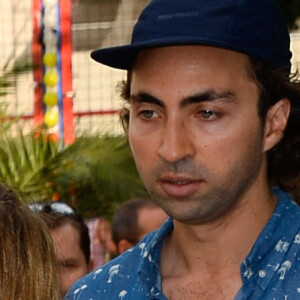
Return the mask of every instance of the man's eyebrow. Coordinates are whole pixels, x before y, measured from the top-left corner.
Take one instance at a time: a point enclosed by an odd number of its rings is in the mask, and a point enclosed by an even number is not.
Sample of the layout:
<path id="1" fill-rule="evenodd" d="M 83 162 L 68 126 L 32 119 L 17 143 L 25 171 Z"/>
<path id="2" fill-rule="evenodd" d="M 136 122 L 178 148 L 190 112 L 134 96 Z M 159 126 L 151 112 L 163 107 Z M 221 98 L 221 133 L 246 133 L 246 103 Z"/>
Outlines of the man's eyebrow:
<path id="1" fill-rule="evenodd" d="M 148 93 L 140 92 L 141 93 L 134 94 L 130 96 L 130 102 L 137 103 L 148 103 L 157 105 L 163 108 L 165 108 L 165 106 L 164 102 L 149 94 Z"/>
<path id="2" fill-rule="evenodd" d="M 211 101 L 223 99 L 229 100 L 233 100 L 234 98 L 234 93 L 230 91 L 216 92 L 215 90 L 211 89 L 206 91 L 197 93 L 197 94 L 190 96 L 187 97 L 182 100 L 179 105 L 180 108 L 183 108 L 189 105 L 206 101 Z M 130 102 L 135 103 L 148 103 L 157 105 L 163 108 L 165 108 L 165 103 L 161 100 L 147 93 L 143 92 L 139 92 L 139 93 L 131 95 L 130 98 Z"/>
<path id="3" fill-rule="evenodd" d="M 211 101 L 223 99 L 230 100 L 232 101 L 234 98 L 234 93 L 228 90 L 229 91 L 226 91 L 218 92 L 212 89 L 206 91 L 198 93 L 192 96 L 189 96 L 183 99 L 180 103 L 180 108 L 183 108 L 190 104 L 198 103 L 206 101 Z"/>

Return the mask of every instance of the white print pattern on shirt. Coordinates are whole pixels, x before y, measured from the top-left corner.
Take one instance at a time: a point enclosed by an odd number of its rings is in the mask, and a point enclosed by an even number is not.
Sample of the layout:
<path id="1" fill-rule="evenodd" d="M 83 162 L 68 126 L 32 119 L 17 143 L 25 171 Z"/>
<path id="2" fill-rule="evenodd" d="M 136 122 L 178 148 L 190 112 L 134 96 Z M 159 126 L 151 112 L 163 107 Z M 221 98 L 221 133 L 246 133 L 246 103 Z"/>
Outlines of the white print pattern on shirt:
<path id="1" fill-rule="evenodd" d="M 147 257 L 149 253 L 148 250 L 145 249 L 146 244 L 145 243 L 141 243 L 139 246 L 139 249 L 141 249 L 141 256 L 145 258 L 146 257 Z"/>
<path id="2" fill-rule="evenodd" d="M 155 287 L 151 287 L 153 288 L 150 290 L 151 295 L 154 296 L 158 296 L 159 294 L 160 293 L 156 291 L 155 293 Z"/>
<path id="3" fill-rule="evenodd" d="M 300 233 L 299 233 L 295 236 L 294 243 L 299 244 L 300 244 Z"/>
<path id="4" fill-rule="evenodd" d="M 281 252 L 287 252 L 289 244 L 288 242 L 285 242 L 281 240 L 280 239 L 275 247 L 276 251 Z"/>
<path id="5" fill-rule="evenodd" d="M 119 294 L 119 298 L 122 300 L 123 300 L 127 293 L 127 291 L 126 290 L 122 290 Z"/>
<path id="6" fill-rule="evenodd" d="M 97 275 L 101 273 L 103 270 L 101 267 L 100 269 L 98 269 L 94 272 L 94 276 L 93 279 L 96 279 Z"/>
<path id="7" fill-rule="evenodd" d="M 109 272 L 109 277 L 107 281 L 107 283 L 111 283 L 112 281 L 113 276 L 117 275 L 119 272 L 120 265 L 118 264 L 116 265 L 112 265 L 114 266 L 110 267 Z"/>
<path id="8" fill-rule="evenodd" d="M 252 268 L 247 268 L 245 272 L 244 271 L 244 276 L 248 279 L 250 279 L 253 274 L 252 270 L 250 269 Z"/>
<path id="9" fill-rule="evenodd" d="M 279 268 L 280 264 L 273 265 L 269 264 L 268 263 L 267 267 L 270 267 L 275 271 Z"/>
<path id="10" fill-rule="evenodd" d="M 81 291 L 87 288 L 87 285 L 85 284 L 83 285 L 79 288 L 74 291 L 74 294 L 77 294 Z"/>
<path id="11" fill-rule="evenodd" d="M 287 271 L 291 268 L 292 264 L 290 261 L 284 261 L 278 271 L 278 272 L 280 275 L 279 279 L 282 280 L 284 279 Z"/>

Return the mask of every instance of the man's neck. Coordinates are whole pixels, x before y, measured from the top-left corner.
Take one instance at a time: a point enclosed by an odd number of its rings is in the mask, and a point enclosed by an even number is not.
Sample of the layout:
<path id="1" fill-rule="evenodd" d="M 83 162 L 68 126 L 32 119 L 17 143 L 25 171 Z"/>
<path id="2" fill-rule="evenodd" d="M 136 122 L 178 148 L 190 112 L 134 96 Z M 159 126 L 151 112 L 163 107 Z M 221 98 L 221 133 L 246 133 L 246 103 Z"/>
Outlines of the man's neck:
<path id="1" fill-rule="evenodd" d="M 162 275 L 178 273 L 178 275 L 190 272 L 197 272 L 200 270 L 208 269 L 205 272 L 218 273 L 223 270 L 230 269 L 239 269 L 240 264 L 248 254 L 259 235 L 269 219 L 276 205 L 276 197 L 267 189 L 262 193 L 253 193 L 249 195 L 235 207 L 232 211 L 216 220 L 203 224 L 198 224 L 194 225 L 186 224 L 174 220 L 174 229 L 170 236 L 166 238 L 162 251 L 161 260 Z M 164 264 L 163 256 L 168 257 L 168 263 Z M 177 263 L 172 264 L 172 260 Z"/>
<path id="2" fill-rule="evenodd" d="M 242 280 L 240 274 L 240 265 L 250 251 L 253 245 L 272 214 L 276 205 L 277 199 L 267 187 L 264 193 L 253 192 L 243 199 L 230 212 L 214 221 L 208 223 L 192 225 L 179 222 L 174 219 L 174 229 L 170 235 L 165 239 L 162 250 L 160 264 L 162 280 L 162 290 L 166 297 L 171 300 L 186 299 L 192 300 L 197 299 L 233 299 L 242 285 Z"/>

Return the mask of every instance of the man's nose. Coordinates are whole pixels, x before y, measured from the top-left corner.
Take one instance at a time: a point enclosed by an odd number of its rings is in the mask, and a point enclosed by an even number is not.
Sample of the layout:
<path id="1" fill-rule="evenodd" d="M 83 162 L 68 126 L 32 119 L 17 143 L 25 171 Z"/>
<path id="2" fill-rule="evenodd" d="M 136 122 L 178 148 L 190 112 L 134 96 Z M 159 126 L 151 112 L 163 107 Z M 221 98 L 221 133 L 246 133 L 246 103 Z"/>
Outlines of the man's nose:
<path id="1" fill-rule="evenodd" d="M 193 157 L 195 154 L 195 149 L 193 141 L 190 132 L 187 127 L 184 121 L 180 121 L 175 118 L 172 120 L 168 120 L 166 123 L 162 133 L 161 141 L 159 149 L 159 155 L 165 160 L 169 162 L 175 162 L 183 159 L 187 157 Z"/>

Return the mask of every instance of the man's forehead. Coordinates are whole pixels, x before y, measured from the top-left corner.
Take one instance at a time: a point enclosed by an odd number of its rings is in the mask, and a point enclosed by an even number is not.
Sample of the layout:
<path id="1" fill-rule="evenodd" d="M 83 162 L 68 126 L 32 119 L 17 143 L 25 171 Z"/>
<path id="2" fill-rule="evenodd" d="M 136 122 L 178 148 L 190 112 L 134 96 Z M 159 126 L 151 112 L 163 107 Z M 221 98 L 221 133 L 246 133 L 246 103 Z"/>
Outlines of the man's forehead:
<path id="1" fill-rule="evenodd" d="M 206 63 L 206 66 L 211 66 L 212 69 L 220 69 L 220 64 L 228 60 L 228 67 L 230 67 L 234 64 L 238 64 L 238 68 L 242 76 L 244 73 L 248 78 L 251 71 L 251 62 L 250 57 L 245 54 L 231 50 L 221 48 L 202 45 L 181 45 L 179 46 L 167 46 L 141 50 L 138 54 L 132 68 L 128 73 L 128 78 L 132 79 L 133 74 L 141 69 L 145 69 L 147 67 L 153 68 L 156 66 L 155 72 L 161 72 L 162 66 L 169 64 L 169 65 L 181 67 L 187 68 L 199 70 L 199 63 L 202 62 Z M 157 61 L 157 65 L 153 64 Z"/>
<path id="2" fill-rule="evenodd" d="M 55 242 L 56 241 L 57 241 L 61 243 L 70 243 L 70 241 L 72 241 L 79 244 L 80 238 L 80 236 L 77 228 L 71 224 L 69 223 L 65 223 L 58 227 L 50 230 L 51 235 Z"/>
<path id="3" fill-rule="evenodd" d="M 230 93 L 231 88 L 225 84 L 232 84 L 231 80 L 234 76 L 239 80 L 254 81 L 254 74 L 252 65 L 248 56 L 234 51 L 215 47 L 194 45 L 184 45 L 182 46 L 176 46 L 162 47 L 144 50 L 139 54 L 132 70 L 128 72 L 128 81 L 131 94 L 143 93 L 147 95 L 147 90 L 143 90 L 143 85 L 151 82 L 162 86 L 166 83 L 173 83 L 175 89 L 193 84 L 192 80 L 196 80 L 197 84 L 196 89 L 192 95 L 188 95 L 188 97 L 200 94 L 210 94 L 208 95 Z M 221 81 L 223 85 L 217 86 Z M 176 79 L 178 82 L 171 82 Z M 208 82 L 211 86 L 206 85 Z"/>
<path id="4" fill-rule="evenodd" d="M 171 53 L 179 53 L 184 57 L 186 52 L 189 57 L 194 53 L 194 55 L 205 55 L 205 53 L 215 52 L 219 55 L 234 55 L 238 57 L 243 57 L 244 60 L 249 59 L 249 55 L 236 51 L 219 47 L 204 45 L 184 44 L 186 45 L 175 45 L 158 47 L 142 49 L 138 53 L 136 60 L 143 60 L 148 57 L 154 57 L 159 55 L 163 55 L 167 56 Z"/>

